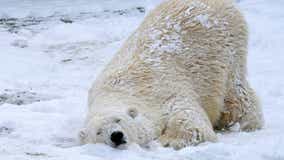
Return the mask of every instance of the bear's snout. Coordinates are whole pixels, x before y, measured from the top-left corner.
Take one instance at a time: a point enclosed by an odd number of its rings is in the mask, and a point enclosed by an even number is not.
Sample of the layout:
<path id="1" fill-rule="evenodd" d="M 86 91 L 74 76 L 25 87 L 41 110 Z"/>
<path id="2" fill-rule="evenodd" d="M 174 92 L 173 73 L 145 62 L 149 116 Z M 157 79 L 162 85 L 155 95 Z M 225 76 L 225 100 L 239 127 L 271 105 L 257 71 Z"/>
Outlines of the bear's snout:
<path id="1" fill-rule="evenodd" d="M 126 142 L 124 133 L 120 131 L 114 131 L 111 135 L 110 137 L 111 141 L 114 145 L 114 147 L 117 147 L 123 144 L 124 144 L 128 143 Z"/>

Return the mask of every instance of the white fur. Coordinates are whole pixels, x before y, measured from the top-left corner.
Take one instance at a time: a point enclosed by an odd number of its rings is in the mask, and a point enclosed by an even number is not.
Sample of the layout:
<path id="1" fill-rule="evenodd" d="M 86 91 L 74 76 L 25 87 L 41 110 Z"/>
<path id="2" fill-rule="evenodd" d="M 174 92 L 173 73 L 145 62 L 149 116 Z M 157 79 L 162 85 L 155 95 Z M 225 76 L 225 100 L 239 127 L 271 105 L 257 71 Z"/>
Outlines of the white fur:
<path id="1" fill-rule="evenodd" d="M 242 15 L 234 6 L 231 0 L 169 0 L 164 2 L 149 14 L 140 26 L 129 38 L 97 79 L 89 92 L 89 110 L 86 122 L 86 128 L 81 137 L 83 143 L 105 143 L 111 145 L 108 134 L 114 130 L 121 130 L 125 133 L 129 143 L 136 143 L 143 145 L 156 138 L 164 145 L 173 147 L 177 149 L 190 145 L 195 145 L 204 141 L 216 141 L 216 136 L 213 128 L 227 128 L 236 123 L 240 123 L 241 130 L 254 130 L 259 128 L 263 125 L 262 114 L 256 96 L 246 80 L 247 30 L 247 25 Z M 102 130 L 102 135 L 96 136 L 98 130 Z M 122 119 L 120 123 L 114 122 L 117 118 Z M 129 110 L 134 111 L 134 115 L 130 114 Z"/>

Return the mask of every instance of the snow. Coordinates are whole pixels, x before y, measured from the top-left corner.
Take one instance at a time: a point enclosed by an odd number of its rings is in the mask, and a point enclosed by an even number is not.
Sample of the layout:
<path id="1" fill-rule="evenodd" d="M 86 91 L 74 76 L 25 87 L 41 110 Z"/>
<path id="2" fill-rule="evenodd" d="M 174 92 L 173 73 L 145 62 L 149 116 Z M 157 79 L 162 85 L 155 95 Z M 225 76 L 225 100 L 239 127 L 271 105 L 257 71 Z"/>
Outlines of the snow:
<path id="1" fill-rule="evenodd" d="M 202 25 L 203 26 L 207 28 L 210 28 L 212 26 L 208 19 L 208 15 L 199 15 L 195 17 L 197 21 L 199 21 Z"/>
<path id="2" fill-rule="evenodd" d="M 218 134 L 219 141 L 215 143 L 204 143 L 195 147 L 190 147 L 177 151 L 167 148 L 163 148 L 153 141 L 149 149 L 143 149 L 136 145 L 132 145 L 128 150 L 117 150 L 102 144 L 91 144 L 82 146 L 78 145 L 77 138 L 78 131 L 82 126 L 87 106 L 86 101 L 88 88 L 101 70 L 111 58 L 126 38 L 139 24 L 145 15 L 143 8 L 147 11 L 157 5 L 162 0 L 110 0 L 106 1 L 100 0 L 89 1 L 79 0 L 70 1 L 66 0 L 40 1 L 28 0 L 2 0 L 0 7 L 0 43 L 0 159 L 11 160 L 23 159 L 64 160 L 68 159 L 103 160 L 109 159 L 116 160 L 122 159 L 141 160 L 147 159 L 180 160 L 186 159 L 209 160 L 235 159 L 264 160 L 284 160 L 284 107 L 284 82 L 283 61 L 284 21 L 283 0 L 239 0 L 238 4 L 248 21 L 250 33 L 248 65 L 249 79 L 252 85 L 256 90 L 262 102 L 265 119 L 265 128 L 259 131 L 250 133 L 238 132 L 222 133 Z M 3 22 L 3 17 L 11 20 Z M 60 20 L 65 18 L 65 22 Z"/>

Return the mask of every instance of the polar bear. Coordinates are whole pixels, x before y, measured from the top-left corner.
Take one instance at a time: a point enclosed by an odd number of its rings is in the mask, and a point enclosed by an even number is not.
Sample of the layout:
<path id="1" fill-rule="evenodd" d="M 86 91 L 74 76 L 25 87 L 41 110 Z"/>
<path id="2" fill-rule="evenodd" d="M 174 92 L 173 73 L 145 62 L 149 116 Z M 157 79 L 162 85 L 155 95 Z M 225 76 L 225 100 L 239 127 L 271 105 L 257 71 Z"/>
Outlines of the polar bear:
<path id="1" fill-rule="evenodd" d="M 142 23 L 128 39 L 111 61 L 97 78 L 89 92 L 88 104 L 89 108 L 84 128 L 79 134 L 82 143 L 104 143 L 117 148 L 124 148 L 133 142 L 143 146 L 153 140 L 157 140 L 164 146 L 168 146 L 177 149 L 207 141 L 217 141 L 215 129 L 225 129 L 238 123 L 242 131 L 252 131 L 263 127 L 263 118 L 261 109 L 254 91 L 249 85 L 246 78 L 247 32 L 247 25 L 242 15 L 231 0 L 168 0 L 161 3 L 157 8 L 150 12 Z"/>

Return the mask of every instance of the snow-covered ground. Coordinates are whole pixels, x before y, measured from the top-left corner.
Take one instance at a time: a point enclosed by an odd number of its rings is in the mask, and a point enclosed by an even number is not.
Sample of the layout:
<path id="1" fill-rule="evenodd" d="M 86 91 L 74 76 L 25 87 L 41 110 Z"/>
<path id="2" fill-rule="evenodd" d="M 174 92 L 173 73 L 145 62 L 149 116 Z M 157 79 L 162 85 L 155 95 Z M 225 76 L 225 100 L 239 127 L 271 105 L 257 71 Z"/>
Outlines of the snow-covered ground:
<path id="1" fill-rule="evenodd" d="M 245 15 L 250 27 L 249 62 L 249 78 L 261 99 L 266 122 L 265 128 L 259 131 L 251 133 L 237 132 L 219 134 L 219 141 L 215 143 L 205 143 L 195 147 L 190 147 L 177 151 L 167 148 L 163 148 L 154 143 L 150 149 L 143 149 L 136 145 L 131 146 L 128 150 L 117 150 L 101 144 L 93 144 L 81 146 L 77 145 L 77 133 L 83 123 L 86 110 L 86 104 L 87 90 L 100 71 L 113 55 L 125 39 L 139 24 L 149 9 L 153 8 L 160 0 L 53 0 L 49 1 L 41 0 L 0 0 L 0 160 L 28 160 L 33 159 L 70 160 L 87 159 L 98 160 L 113 160 L 126 159 L 137 160 L 152 159 L 175 160 L 191 159 L 202 160 L 257 160 L 261 159 L 284 160 L 284 80 L 284 0 L 239 0 L 238 4 Z"/>

